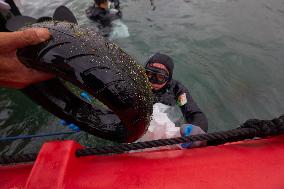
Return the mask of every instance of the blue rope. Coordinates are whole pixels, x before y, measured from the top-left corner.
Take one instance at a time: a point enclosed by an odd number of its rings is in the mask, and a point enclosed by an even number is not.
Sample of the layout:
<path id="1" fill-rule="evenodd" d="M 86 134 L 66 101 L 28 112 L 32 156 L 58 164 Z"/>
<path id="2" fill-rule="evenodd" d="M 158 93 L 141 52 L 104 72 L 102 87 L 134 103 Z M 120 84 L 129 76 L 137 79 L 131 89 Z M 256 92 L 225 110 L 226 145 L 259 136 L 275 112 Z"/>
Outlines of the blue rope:
<path id="1" fill-rule="evenodd" d="M 10 137 L 0 138 L 0 142 L 5 141 L 13 140 L 24 139 L 28 139 L 32 138 L 41 137 L 53 136 L 60 135 L 71 134 L 75 133 L 80 132 L 80 128 L 74 124 L 72 123 L 70 123 L 62 119 L 61 119 L 59 123 L 64 126 L 66 126 L 73 131 L 62 132 L 54 133 L 41 134 L 33 135 L 22 135 Z"/>
<path id="2" fill-rule="evenodd" d="M 72 134 L 75 133 L 80 132 L 80 128 L 74 124 L 66 121 L 62 119 L 61 119 L 59 123 L 64 126 L 66 126 L 73 131 L 64 132 L 52 133 L 45 134 L 29 135 L 22 135 L 10 137 L 0 138 L 0 142 L 5 141 L 14 140 L 23 139 L 27 139 L 39 137 L 55 136 L 58 135 Z M 86 92 L 81 92 L 80 96 L 84 99 L 90 102 L 91 102 L 91 98 L 89 94 Z"/>
<path id="3" fill-rule="evenodd" d="M 22 139 L 26 139 L 40 137 L 54 136 L 58 135 L 71 134 L 79 132 L 80 131 L 67 131 L 69 132 L 65 132 L 51 133 L 45 134 L 29 135 L 22 135 L 10 137 L 0 138 L 0 142 L 5 141 L 13 140 Z"/>

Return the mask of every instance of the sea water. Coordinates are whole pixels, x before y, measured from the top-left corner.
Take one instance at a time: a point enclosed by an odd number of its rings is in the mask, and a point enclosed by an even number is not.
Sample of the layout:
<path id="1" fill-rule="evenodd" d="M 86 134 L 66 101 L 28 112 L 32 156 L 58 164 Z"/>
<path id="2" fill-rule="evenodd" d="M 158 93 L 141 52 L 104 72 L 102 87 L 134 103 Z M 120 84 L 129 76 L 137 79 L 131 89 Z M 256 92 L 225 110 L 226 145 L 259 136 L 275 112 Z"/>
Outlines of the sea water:
<path id="1" fill-rule="evenodd" d="M 284 51 L 284 0 L 155 0 L 151 2 L 146 0 L 121 0 L 121 10 L 123 14 L 121 21 L 128 29 L 129 37 L 112 39 L 142 65 L 150 55 L 156 52 L 166 53 L 172 57 L 175 63 L 174 78 L 180 81 L 186 86 L 196 102 L 208 117 L 209 123 L 209 132 L 225 130 L 235 128 L 248 119 L 252 118 L 269 119 L 274 118 L 284 113 Z M 59 124 L 59 120 L 32 102 L 19 91 L 0 88 L 0 137 L 24 134 L 32 134 L 58 132 L 68 130 Z M 85 17 L 85 9 L 92 4 L 92 0 L 79 1 L 55 0 L 21 0 L 21 10 L 24 15 L 36 17 L 47 16 L 52 16 L 55 8 L 61 5 L 65 5 L 73 11 L 80 24 L 84 27 L 95 28 L 94 23 Z M 105 145 L 105 141 L 81 132 L 77 134 L 59 137 L 39 138 L 28 140 L 19 140 L 0 144 L 0 154 L 5 154 L 37 152 L 44 141 L 58 139 L 74 139 L 84 145 L 95 146 Z"/>

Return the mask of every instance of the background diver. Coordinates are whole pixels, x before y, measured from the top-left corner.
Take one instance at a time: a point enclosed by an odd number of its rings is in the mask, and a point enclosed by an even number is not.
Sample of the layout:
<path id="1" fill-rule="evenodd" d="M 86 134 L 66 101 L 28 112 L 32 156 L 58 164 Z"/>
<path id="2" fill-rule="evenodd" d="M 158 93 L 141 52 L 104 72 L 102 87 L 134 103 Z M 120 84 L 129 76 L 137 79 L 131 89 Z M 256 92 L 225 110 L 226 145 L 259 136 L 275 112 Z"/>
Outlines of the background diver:
<path id="1" fill-rule="evenodd" d="M 98 23 L 98 28 L 99 28 L 102 35 L 108 38 L 110 31 L 111 33 L 112 21 L 122 18 L 122 13 L 120 9 L 120 4 L 118 0 L 94 0 L 94 5 L 90 7 L 86 10 L 86 14 L 88 18 Z"/>

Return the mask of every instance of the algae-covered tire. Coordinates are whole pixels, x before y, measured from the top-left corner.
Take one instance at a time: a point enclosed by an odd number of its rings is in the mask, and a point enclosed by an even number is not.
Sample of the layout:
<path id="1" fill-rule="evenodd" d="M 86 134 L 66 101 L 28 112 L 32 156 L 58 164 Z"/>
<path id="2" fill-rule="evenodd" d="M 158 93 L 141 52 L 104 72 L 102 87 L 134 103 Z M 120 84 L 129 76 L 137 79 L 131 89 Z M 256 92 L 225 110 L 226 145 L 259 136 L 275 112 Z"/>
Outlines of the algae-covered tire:
<path id="1" fill-rule="evenodd" d="M 97 33 L 80 27 L 78 25 L 65 22 L 44 22 L 31 25 L 30 27 L 40 27 L 47 28 L 50 32 L 52 36 L 50 40 L 41 44 L 27 47 L 18 50 L 17 54 L 20 61 L 29 67 L 54 74 L 61 79 L 68 81 L 89 93 L 109 108 L 108 110 L 97 107 L 82 100 L 69 91 L 59 79 L 55 79 L 30 86 L 23 90 L 26 94 L 53 114 L 68 121 L 75 123 L 83 130 L 94 135 L 110 140 L 121 142 L 129 142 L 134 141 L 140 137 L 146 130 L 149 125 L 153 102 L 151 90 L 149 85 L 143 68 L 138 64 L 127 54 L 115 44 L 108 41 Z"/>

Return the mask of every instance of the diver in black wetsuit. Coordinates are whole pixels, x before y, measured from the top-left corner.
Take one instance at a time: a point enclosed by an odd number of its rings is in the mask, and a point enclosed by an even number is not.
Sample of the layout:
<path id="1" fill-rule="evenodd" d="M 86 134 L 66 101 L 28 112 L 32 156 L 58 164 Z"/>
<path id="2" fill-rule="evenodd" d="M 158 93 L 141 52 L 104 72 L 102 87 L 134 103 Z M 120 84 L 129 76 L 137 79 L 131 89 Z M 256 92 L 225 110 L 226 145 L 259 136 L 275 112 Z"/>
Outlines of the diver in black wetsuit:
<path id="1" fill-rule="evenodd" d="M 150 58 L 146 63 L 145 67 L 147 75 L 151 84 L 154 97 L 154 104 L 159 102 L 171 106 L 178 104 L 182 112 L 184 117 L 188 124 L 193 124 L 191 125 L 199 126 L 205 133 L 208 129 L 208 123 L 207 119 L 205 115 L 199 108 L 189 93 L 185 86 L 180 83 L 180 82 L 173 79 L 172 78 L 173 71 L 174 67 L 174 63 L 170 57 L 164 54 L 157 53 L 150 57 Z"/>
<path id="2" fill-rule="evenodd" d="M 93 20 L 99 24 L 99 29 L 105 28 L 108 27 L 110 28 L 111 26 L 111 22 L 122 17 L 122 14 L 120 10 L 120 5 L 119 0 L 95 0 L 95 2 L 93 6 L 89 7 L 86 11 L 86 12 L 87 17 Z M 106 35 L 108 34 L 106 32 L 102 32 Z"/>

